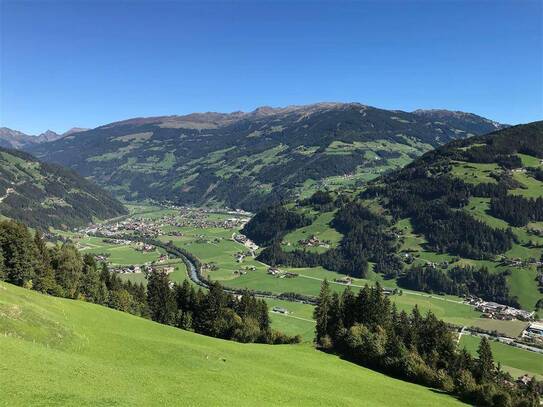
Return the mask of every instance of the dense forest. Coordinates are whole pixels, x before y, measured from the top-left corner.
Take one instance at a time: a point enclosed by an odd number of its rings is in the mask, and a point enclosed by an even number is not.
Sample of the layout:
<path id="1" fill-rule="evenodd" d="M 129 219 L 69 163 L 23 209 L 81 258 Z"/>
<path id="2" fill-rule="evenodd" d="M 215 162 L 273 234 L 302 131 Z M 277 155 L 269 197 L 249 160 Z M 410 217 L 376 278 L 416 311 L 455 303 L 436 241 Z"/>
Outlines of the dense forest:
<path id="1" fill-rule="evenodd" d="M 491 301 L 516 307 L 521 308 L 516 298 L 510 296 L 507 281 L 507 277 L 511 273 L 507 271 L 492 273 L 485 267 L 477 269 L 473 267 L 454 267 L 449 270 L 442 270 L 430 265 L 426 266 L 414 266 L 401 276 L 398 280 L 398 285 L 404 288 L 441 294 L 448 294 L 460 296 L 465 296 L 469 295 L 479 297 L 487 301 Z"/>
<path id="2" fill-rule="evenodd" d="M 78 175 L 73 171 L 54 164 L 40 162 L 30 155 L 20 151 L 0 149 L 0 213 L 6 217 L 18 220 L 32 227 L 48 230 L 49 227 L 62 228 L 77 227 L 85 225 L 97 219 L 105 219 L 127 214 L 126 210 L 122 204 L 101 188 Z"/>
<path id="3" fill-rule="evenodd" d="M 105 263 L 99 266 L 90 253 L 82 256 L 74 246 L 68 243 L 49 248 L 39 231 L 32 235 L 25 225 L 13 221 L 0 221 L 0 280 L 47 294 L 55 296 L 82 300 L 106 306 L 166 324 L 211 336 L 243 342 L 278 343 L 299 343 L 299 337 L 290 337 L 271 329 L 267 305 L 264 300 L 258 300 L 249 291 L 238 297 L 227 294 L 219 284 L 213 284 L 207 292 L 196 290 L 186 279 L 183 284 L 172 284 L 166 274 L 161 272 L 150 272 L 147 289 L 143 284 L 134 284 L 129 281 L 124 281 L 114 273 L 110 273 Z"/>
<path id="4" fill-rule="evenodd" d="M 365 287 L 356 294 L 349 289 L 340 294 L 332 293 L 328 282 L 324 280 L 314 315 L 317 322 L 315 342 L 323 350 L 336 353 L 354 362 L 405 380 L 433 387 L 455 395 L 469 404 L 497 407 L 508 406 L 538 406 L 541 384 L 534 379 L 524 388 L 518 387 L 509 374 L 495 364 L 488 339 L 483 338 L 478 349 L 478 358 L 474 358 L 465 350 L 457 350 L 453 332 L 443 321 L 439 320 L 430 311 L 423 317 L 416 306 L 409 315 L 404 310 L 399 313 L 378 284 L 374 287 Z"/>

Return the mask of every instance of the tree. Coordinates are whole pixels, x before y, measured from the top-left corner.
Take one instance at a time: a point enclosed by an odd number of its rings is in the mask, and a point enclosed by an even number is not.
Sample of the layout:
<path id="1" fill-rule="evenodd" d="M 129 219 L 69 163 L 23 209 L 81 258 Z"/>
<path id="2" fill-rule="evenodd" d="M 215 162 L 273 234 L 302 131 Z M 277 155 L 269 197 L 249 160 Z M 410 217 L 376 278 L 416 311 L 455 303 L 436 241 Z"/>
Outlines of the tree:
<path id="1" fill-rule="evenodd" d="M 65 293 L 65 296 L 69 298 L 76 298 L 79 292 L 80 284 L 82 275 L 83 263 L 80 253 L 72 244 L 64 244 L 57 252 L 54 262 L 56 266 L 55 269 L 56 281 L 61 286 Z"/>
<path id="2" fill-rule="evenodd" d="M 61 291 L 55 279 L 55 274 L 51 262 L 50 250 L 47 246 L 44 237 L 38 229 L 34 236 L 34 241 L 37 251 L 37 258 L 36 275 L 34 285 L 34 289 L 41 292 L 56 295 L 58 295 Z"/>
<path id="3" fill-rule="evenodd" d="M 480 383 L 485 383 L 489 381 L 493 378 L 495 368 L 494 361 L 491 349 L 489 340 L 485 337 L 483 337 L 479 345 L 477 353 L 478 353 L 477 368 L 477 378 Z"/>
<path id="4" fill-rule="evenodd" d="M 25 285 L 30 282 L 35 278 L 36 259 L 36 248 L 28 229 L 23 224 L 12 221 L 2 221 L 0 224 L 0 245 L 4 258 L 4 273 L 6 281 L 13 284 L 21 286 Z"/>
<path id="5" fill-rule="evenodd" d="M 329 314 L 331 306 L 331 298 L 330 285 L 326 279 L 322 282 L 317 304 L 314 311 L 314 317 L 316 321 L 316 343 L 321 346 L 329 344 L 323 342 L 330 342 L 326 338 L 329 333 L 329 328 L 328 324 L 329 320 Z"/>
<path id="6" fill-rule="evenodd" d="M 171 324 L 175 321 L 176 311 L 176 305 L 174 296 L 169 284 L 169 279 L 166 273 L 158 271 L 150 272 L 147 290 L 147 298 L 151 319 L 157 322 L 165 324 Z"/>

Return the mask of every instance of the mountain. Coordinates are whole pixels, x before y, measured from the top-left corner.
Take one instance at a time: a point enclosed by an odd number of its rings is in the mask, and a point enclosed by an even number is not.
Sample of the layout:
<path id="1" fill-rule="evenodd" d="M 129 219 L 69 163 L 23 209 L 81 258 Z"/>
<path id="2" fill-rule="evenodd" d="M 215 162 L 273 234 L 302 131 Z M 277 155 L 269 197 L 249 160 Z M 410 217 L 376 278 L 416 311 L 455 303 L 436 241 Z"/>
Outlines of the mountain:
<path id="1" fill-rule="evenodd" d="M 182 204 L 220 204 L 247 209 L 255 209 L 266 203 L 308 194 L 323 186 L 332 188 L 358 185 L 384 172 L 404 165 L 424 152 L 451 140 L 489 132 L 503 126 L 473 114 L 454 112 L 445 115 L 442 111 L 408 112 L 384 110 L 356 103 L 320 103 L 311 105 L 280 108 L 262 107 L 248 113 L 196 113 L 183 116 L 167 116 L 130 119 L 106 125 L 49 143 L 28 146 L 28 150 L 42 159 L 68 166 L 128 200 L 144 199 L 167 200 Z"/>
<path id="2" fill-rule="evenodd" d="M 63 168 L 55 164 L 43 163 L 26 153 L 19 151 L 0 148 L 0 215 L 19 220 L 30 226 L 46 229 L 50 227 L 61 228 L 85 225 L 96 218 L 101 219 L 109 218 L 125 214 L 126 210 L 123 205 L 99 187 L 68 169 Z"/>
<path id="3" fill-rule="evenodd" d="M 457 295 L 471 295 L 529 310 L 543 309 L 543 280 L 541 272 L 543 264 L 543 121 L 506 128 L 490 134 L 452 142 L 427 153 L 402 169 L 390 172 L 356 191 L 340 190 L 335 192 L 319 191 L 309 198 L 262 210 L 245 226 L 244 233 L 259 244 L 267 247 L 260 255 L 260 260 L 268 264 L 301 267 L 321 266 L 358 277 L 367 277 L 376 272 L 404 288 Z"/>
<path id="4" fill-rule="evenodd" d="M 2 352 L 0 371 L 10 373 L 0 375 L 0 405 L 33 405 L 37 400 L 48 405 L 209 405 L 234 405 L 239 406 L 272 405 L 308 406 L 321 405 L 347 406 L 360 403 L 374 407 L 397 405 L 409 406 L 438 405 L 443 407 L 464 405 L 455 398 L 432 389 L 392 378 L 315 349 L 307 345 L 254 345 L 216 339 L 156 323 L 149 320 L 82 301 L 63 299 L 41 294 L 0 281 L 0 348 Z"/>
<path id="5" fill-rule="evenodd" d="M 59 134 L 51 130 L 49 130 L 36 136 L 28 135 L 19 131 L 4 127 L 0 127 L 0 147 L 15 149 L 22 149 L 27 148 L 32 145 L 54 141 L 66 136 L 69 135 L 88 130 L 89 129 L 75 127 L 61 134 Z"/>
<path id="6" fill-rule="evenodd" d="M 8 148 L 19 149 L 35 142 L 34 137 L 23 133 L 19 131 L 10 129 L 6 127 L 0 127 L 0 147 Z"/>

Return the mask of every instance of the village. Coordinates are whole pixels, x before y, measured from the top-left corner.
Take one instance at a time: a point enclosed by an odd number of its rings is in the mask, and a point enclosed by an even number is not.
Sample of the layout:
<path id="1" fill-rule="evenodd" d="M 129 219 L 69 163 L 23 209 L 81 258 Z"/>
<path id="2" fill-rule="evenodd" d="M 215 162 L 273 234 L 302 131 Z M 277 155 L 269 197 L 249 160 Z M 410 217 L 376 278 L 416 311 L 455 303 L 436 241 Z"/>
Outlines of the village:
<path id="1" fill-rule="evenodd" d="M 482 316 L 485 318 L 501 320 L 512 320 L 516 319 L 524 321 L 528 321 L 533 320 L 536 311 L 526 311 L 509 306 L 492 302 L 488 302 L 476 297 L 470 296 L 466 298 L 466 302 L 474 307 L 477 311 L 482 312 Z"/>
<path id="2" fill-rule="evenodd" d="M 93 224 L 78 231 L 80 233 L 87 236 L 93 236 L 118 237 L 125 233 L 130 235 L 135 234 L 147 238 L 155 238 L 163 234 L 162 229 L 167 227 L 182 228 L 207 228 L 240 229 L 249 221 L 251 214 L 245 211 L 217 210 L 213 210 L 202 208 L 180 207 L 169 205 L 168 209 L 178 213 L 163 215 L 159 218 L 153 219 L 142 217 L 131 217 L 113 222 Z M 221 217 L 214 219 L 209 215 L 214 213 L 225 215 L 231 215 L 231 217 L 224 219 Z M 174 231 L 172 235 L 180 235 L 180 232 Z"/>

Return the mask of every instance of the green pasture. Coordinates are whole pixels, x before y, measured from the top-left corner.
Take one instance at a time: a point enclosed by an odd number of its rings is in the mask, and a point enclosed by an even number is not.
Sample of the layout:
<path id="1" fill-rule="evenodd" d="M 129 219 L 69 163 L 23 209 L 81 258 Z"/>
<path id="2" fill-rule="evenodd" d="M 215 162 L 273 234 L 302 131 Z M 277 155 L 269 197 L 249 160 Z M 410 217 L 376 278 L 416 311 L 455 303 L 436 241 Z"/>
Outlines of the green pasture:
<path id="1" fill-rule="evenodd" d="M 241 344 L 203 336 L 81 301 L 55 298 L 0 282 L 0 353 L 0 372 L 0 404 L 13 406 L 44 405 L 66 406 L 201 405 L 212 406 L 227 405 L 248 406 L 261 405 L 334 406 L 363 404 L 367 406 L 411 406 L 430 405 L 451 406 L 460 404 L 456 399 L 424 387 L 397 380 L 345 361 L 335 356 L 318 351 L 308 344 L 292 345 L 277 345 Z"/>

